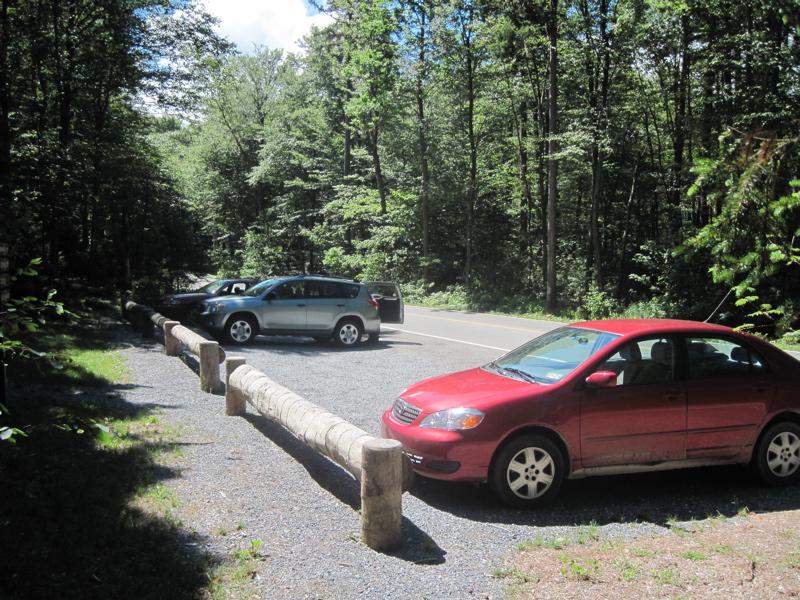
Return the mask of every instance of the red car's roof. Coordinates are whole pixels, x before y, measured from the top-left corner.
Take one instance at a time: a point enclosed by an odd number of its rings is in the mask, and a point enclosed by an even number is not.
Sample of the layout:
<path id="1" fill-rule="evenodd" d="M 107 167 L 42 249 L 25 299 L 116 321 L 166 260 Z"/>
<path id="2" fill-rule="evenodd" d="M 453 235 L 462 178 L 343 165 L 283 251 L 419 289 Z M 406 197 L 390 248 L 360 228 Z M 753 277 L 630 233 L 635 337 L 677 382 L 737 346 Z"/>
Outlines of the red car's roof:
<path id="1" fill-rule="evenodd" d="M 597 330 L 609 333 L 619 334 L 642 333 L 652 332 L 654 333 L 679 331 L 684 332 L 721 332 L 730 333 L 732 329 L 724 326 L 687 320 L 671 319 L 610 319 L 575 323 L 570 326 Z"/>

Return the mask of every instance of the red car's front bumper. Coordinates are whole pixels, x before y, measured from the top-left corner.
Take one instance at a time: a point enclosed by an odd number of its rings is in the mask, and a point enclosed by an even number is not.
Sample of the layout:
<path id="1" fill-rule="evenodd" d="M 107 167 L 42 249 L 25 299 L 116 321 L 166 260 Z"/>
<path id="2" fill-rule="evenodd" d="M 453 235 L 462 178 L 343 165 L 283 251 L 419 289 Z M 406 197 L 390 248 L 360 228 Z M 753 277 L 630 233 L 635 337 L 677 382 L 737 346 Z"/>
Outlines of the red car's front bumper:
<path id="1" fill-rule="evenodd" d="M 496 439 L 483 439 L 472 430 L 466 432 L 424 428 L 400 423 L 392 417 L 391 408 L 382 416 L 382 434 L 384 438 L 397 440 L 401 443 L 404 452 L 410 459 L 416 472 L 423 476 L 450 481 L 481 482 L 487 480 L 491 458 L 496 446 Z"/>

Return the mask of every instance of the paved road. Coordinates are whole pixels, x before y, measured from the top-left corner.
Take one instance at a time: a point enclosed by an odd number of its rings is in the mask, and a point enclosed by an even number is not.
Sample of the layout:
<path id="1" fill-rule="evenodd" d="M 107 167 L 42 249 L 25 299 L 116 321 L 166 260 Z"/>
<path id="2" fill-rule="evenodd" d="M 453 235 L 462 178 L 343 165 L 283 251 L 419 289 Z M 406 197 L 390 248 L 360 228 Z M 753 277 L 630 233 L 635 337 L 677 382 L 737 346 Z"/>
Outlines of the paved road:
<path id="1" fill-rule="evenodd" d="M 451 342 L 456 342 L 478 346 L 501 352 L 508 351 L 547 331 L 558 327 L 561 323 L 496 315 L 436 309 L 413 306 L 407 306 L 405 312 L 405 321 L 403 325 L 382 325 L 382 330 L 391 330 L 413 335 L 429 337 Z"/>
<path id="2" fill-rule="evenodd" d="M 503 352 L 513 349 L 539 335 L 563 324 L 559 322 L 527 319 L 515 317 L 429 308 L 407 305 L 405 313 L 405 323 L 401 325 L 382 325 L 382 329 L 439 339 L 447 341 L 473 345 Z M 800 352 L 790 351 L 788 352 L 800 360 Z"/>

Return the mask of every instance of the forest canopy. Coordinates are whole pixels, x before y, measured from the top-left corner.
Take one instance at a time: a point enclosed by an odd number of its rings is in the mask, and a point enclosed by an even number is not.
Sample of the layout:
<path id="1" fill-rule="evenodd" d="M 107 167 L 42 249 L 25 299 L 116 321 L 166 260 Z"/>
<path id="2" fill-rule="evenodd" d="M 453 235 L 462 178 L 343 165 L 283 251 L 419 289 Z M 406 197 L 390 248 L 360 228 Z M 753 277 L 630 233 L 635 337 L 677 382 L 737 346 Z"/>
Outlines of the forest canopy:
<path id="1" fill-rule="evenodd" d="M 214 18 L 192 0 L 1 0 L 2 69 L 0 87 L 0 240 L 9 241 L 19 264 L 43 256 L 42 270 L 52 282 L 79 280 L 158 292 L 191 273 L 263 277 L 304 272 L 401 282 L 412 299 L 443 293 L 465 297 L 473 309 L 573 311 L 592 318 L 613 315 L 681 317 L 763 325 L 779 335 L 796 325 L 800 292 L 800 23 L 795 0 L 331 0 L 318 4 L 334 21 L 304 38 L 302 55 L 264 46 L 242 54 L 214 32 Z"/>

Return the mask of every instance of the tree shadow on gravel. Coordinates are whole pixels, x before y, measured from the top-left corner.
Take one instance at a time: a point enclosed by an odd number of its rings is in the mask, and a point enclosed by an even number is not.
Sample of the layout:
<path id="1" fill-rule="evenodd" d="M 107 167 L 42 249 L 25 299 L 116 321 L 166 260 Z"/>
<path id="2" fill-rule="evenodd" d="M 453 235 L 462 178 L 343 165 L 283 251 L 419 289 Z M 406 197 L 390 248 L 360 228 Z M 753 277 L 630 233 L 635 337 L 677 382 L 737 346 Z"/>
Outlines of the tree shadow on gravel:
<path id="1" fill-rule="evenodd" d="M 202 550 L 204 539 L 183 529 L 170 515 L 170 496 L 154 497 L 147 487 L 180 475 L 174 470 L 155 463 L 154 454 L 171 451 L 171 443 L 147 435 L 148 431 L 130 430 L 123 445 L 100 446 L 90 433 L 77 433 L 75 429 L 93 421 L 133 419 L 144 423 L 144 429 L 158 427 L 157 419 L 147 419 L 155 407 L 130 404 L 116 396 L 114 385 L 90 392 L 60 389 L 16 390 L 14 422 L 34 427 L 29 437 L 20 437 L 16 444 L 0 443 L 0 597 L 6 600 L 50 599 L 103 600 L 193 600 L 207 597 L 208 570 L 220 561 Z M 66 426 L 70 431 L 52 426 L 56 422 Z"/>
<path id="2" fill-rule="evenodd" d="M 361 508 L 360 483 L 343 469 L 325 456 L 310 448 L 281 426 L 260 415 L 248 413 L 242 416 L 258 431 L 300 464 L 317 484 L 341 502 L 356 512 Z M 446 552 L 437 545 L 434 540 L 407 518 L 403 517 L 402 527 L 404 543 L 401 549 L 387 554 L 406 561 L 429 565 L 443 564 Z"/>
<path id="3" fill-rule="evenodd" d="M 711 517 L 732 517 L 744 511 L 769 512 L 800 509 L 799 487 L 775 488 L 762 485 L 743 466 L 725 466 L 668 471 L 653 473 L 607 476 L 565 481 L 553 504 L 533 510 L 517 510 L 504 507 L 493 495 L 486 485 L 478 486 L 439 481 L 417 476 L 410 493 L 430 506 L 462 518 L 486 523 L 546 527 L 622 523 L 650 523 L 665 526 L 674 521 L 702 520 Z"/>
<path id="4" fill-rule="evenodd" d="M 361 343 L 354 347 L 344 348 L 337 346 L 331 341 L 319 342 L 306 338 L 257 337 L 254 341 L 244 346 L 225 345 L 223 346 L 228 354 L 246 355 L 267 352 L 280 355 L 295 355 L 309 358 L 340 353 L 352 353 L 371 352 L 388 349 L 388 345 L 380 341 L 376 344 Z"/>
<path id="5" fill-rule="evenodd" d="M 309 447 L 283 427 L 263 416 L 256 414 L 248 413 L 242 416 L 260 433 L 290 456 L 307 471 L 310 476 L 317 484 L 344 504 L 356 511 L 360 509 L 360 483 L 342 468 L 323 455 Z"/>

